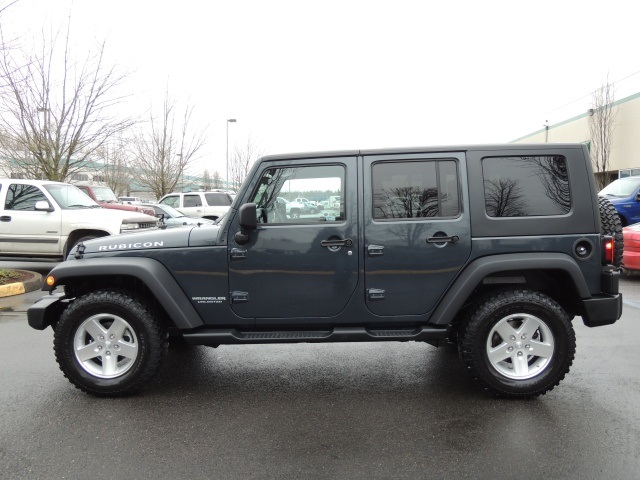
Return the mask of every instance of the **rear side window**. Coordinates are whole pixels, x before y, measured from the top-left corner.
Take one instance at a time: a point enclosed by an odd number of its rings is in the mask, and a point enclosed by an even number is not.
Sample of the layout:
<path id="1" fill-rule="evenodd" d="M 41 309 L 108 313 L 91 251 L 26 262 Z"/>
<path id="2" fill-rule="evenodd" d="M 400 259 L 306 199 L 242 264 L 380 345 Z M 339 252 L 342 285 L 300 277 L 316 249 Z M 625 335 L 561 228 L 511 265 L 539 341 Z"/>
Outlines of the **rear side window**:
<path id="1" fill-rule="evenodd" d="M 521 156 L 516 157 L 487 157 L 482 159 L 482 167 L 484 183 L 485 205 L 487 216 L 494 217 L 554 216 L 567 214 L 571 209 L 571 199 L 566 159 L 562 156 Z"/>
<path id="2" fill-rule="evenodd" d="M 202 206 L 202 201 L 200 195 L 184 195 L 184 207 L 198 207 Z"/>
<path id="3" fill-rule="evenodd" d="M 407 219 L 430 217 L 456 217 L 460 212 L 460 199 L 458 185 L 457 163 L 453 160 L 447 159 L 395 162 L 385 162 L 377 163 L 372 166 L 373 200 L 373 219 L 378 220 Z"/>
<path id="4" fill-rule="evenodd" d="M 230 206 L 232 202 L 231 198 L 228 194 L 224 193 L 204 193 L 206 201 L 209 206 Z"/>

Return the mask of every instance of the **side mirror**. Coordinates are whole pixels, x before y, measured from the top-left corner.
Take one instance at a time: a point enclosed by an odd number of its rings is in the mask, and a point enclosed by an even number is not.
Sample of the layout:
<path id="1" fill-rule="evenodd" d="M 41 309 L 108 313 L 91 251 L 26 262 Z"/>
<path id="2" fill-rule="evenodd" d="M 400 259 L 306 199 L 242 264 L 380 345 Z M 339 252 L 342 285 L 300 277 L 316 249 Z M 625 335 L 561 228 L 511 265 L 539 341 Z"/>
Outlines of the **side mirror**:
<path id="1" fill-rule="evenodd" d="M 239 216 L 239 223 L 242 231 L 237 232 L 234 237 L 235 242 L 239 245 L 243 245 L 248 243 L 250 239 L 249 235 L 250 231 L 257 229 L 257 208 L 255 203 L 249 203 L 241 205 L 238 212 Z"/>
<path id="2" fill-rule="evenodd" d="M 637 202 L 639 202 L 640 200 L 640 192 L 637 192 L 635 196 L 635 199 L 633 199 Z"/>
<path id="3" fill-rule="evenodd" d="M 53 212 L 54 208 L 50 205 L 48 201 L 37 201 L 35 204 L 34 209 L 37 211 L 42 211 Z"/>
<path id="4" fill-rule="evenodd" d="M 248 203 L 242 205 L 239 209 L 239 223 L 244 233 L 248 230 L 255 230 L 257 227 L 257 208 L 255 203 Z"/>

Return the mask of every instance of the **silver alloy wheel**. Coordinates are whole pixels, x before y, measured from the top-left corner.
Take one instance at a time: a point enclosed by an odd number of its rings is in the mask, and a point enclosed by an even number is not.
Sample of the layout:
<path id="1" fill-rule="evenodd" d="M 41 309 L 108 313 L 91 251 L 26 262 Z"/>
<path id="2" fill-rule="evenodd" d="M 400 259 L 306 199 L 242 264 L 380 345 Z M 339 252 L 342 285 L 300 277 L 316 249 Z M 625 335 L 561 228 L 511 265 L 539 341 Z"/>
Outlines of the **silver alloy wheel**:
<path id="1" fill-rule="evenodd" d="M 132 368 L 139 353 L 139 344 L 133 329 L 129 323 L 120 317 L 112 314 L 101 313 L 93 316 L 84 321 L 75 332 L 74 341 L 74 354 L 79 364 L 84 371 L 95 377 L 106 379 L 119 377 Z"/>
<path id="2" fill-rule="evenodd" d="M 538 375 L 551 365 L 555 344 L 553 334 L 545 322 L 535 316 L 527 314 L 514 314 L 506 317 L 497 322 L 489 334 L 486 343 L 486 353 L 491 366 L 501 374 L 511 379 L 520 380 L 530 379 Z"/>

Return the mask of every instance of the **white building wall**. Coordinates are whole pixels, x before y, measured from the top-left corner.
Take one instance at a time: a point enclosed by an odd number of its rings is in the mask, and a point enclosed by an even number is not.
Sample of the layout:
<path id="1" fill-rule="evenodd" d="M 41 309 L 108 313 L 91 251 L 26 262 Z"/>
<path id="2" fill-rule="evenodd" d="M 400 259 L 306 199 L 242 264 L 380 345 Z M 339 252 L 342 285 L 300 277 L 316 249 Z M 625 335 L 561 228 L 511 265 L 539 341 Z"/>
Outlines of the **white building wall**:
<path id="1" fill-rule="evenodd" d="M 620 170 L 627 169 L 640 169 L 640 92 L 615 102 L 616 115 L 610 162 L 610 171 L 616 173 Z M 548 131 L 544 128 L 533 133 L 520 138 L 511 143 L 585 143 L 590 141 L 590 136 L 588 120 L 588 111 L 583 114 L 549 126 Z"/>

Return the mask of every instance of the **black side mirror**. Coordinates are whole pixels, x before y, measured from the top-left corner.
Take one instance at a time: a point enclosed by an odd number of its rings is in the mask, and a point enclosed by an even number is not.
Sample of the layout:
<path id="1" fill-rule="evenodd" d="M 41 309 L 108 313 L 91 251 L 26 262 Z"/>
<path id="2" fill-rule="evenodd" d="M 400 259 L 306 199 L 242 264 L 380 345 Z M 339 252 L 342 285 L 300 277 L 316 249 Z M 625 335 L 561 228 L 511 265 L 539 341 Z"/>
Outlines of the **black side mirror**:
<path id="1" fill-rule="evenodd" d="M 640 201 L 640 192 L 637 192 L 635 196 L 635 201 L 638 202 Z"/>
<path id="2" fill-rule="evenodd" d="M 248 203 L 242 205 L 239 209 L 239 223 L 244 233 L 245 231 L 251 230 L 255 230 L 257 227 L 257 208 L 255 203 Z"/>
<path id="3" fill-rule="evenodd" d="M 242 205 L 239 209 L 239 223 L 242 231 L 235 233 L 234 239 L 237 244 L 242 245 L 248 243 L 250 239 L 249 235 L 251 231 L 257 229 L 257 208 L 255 203 L 248 203 Z"/>

